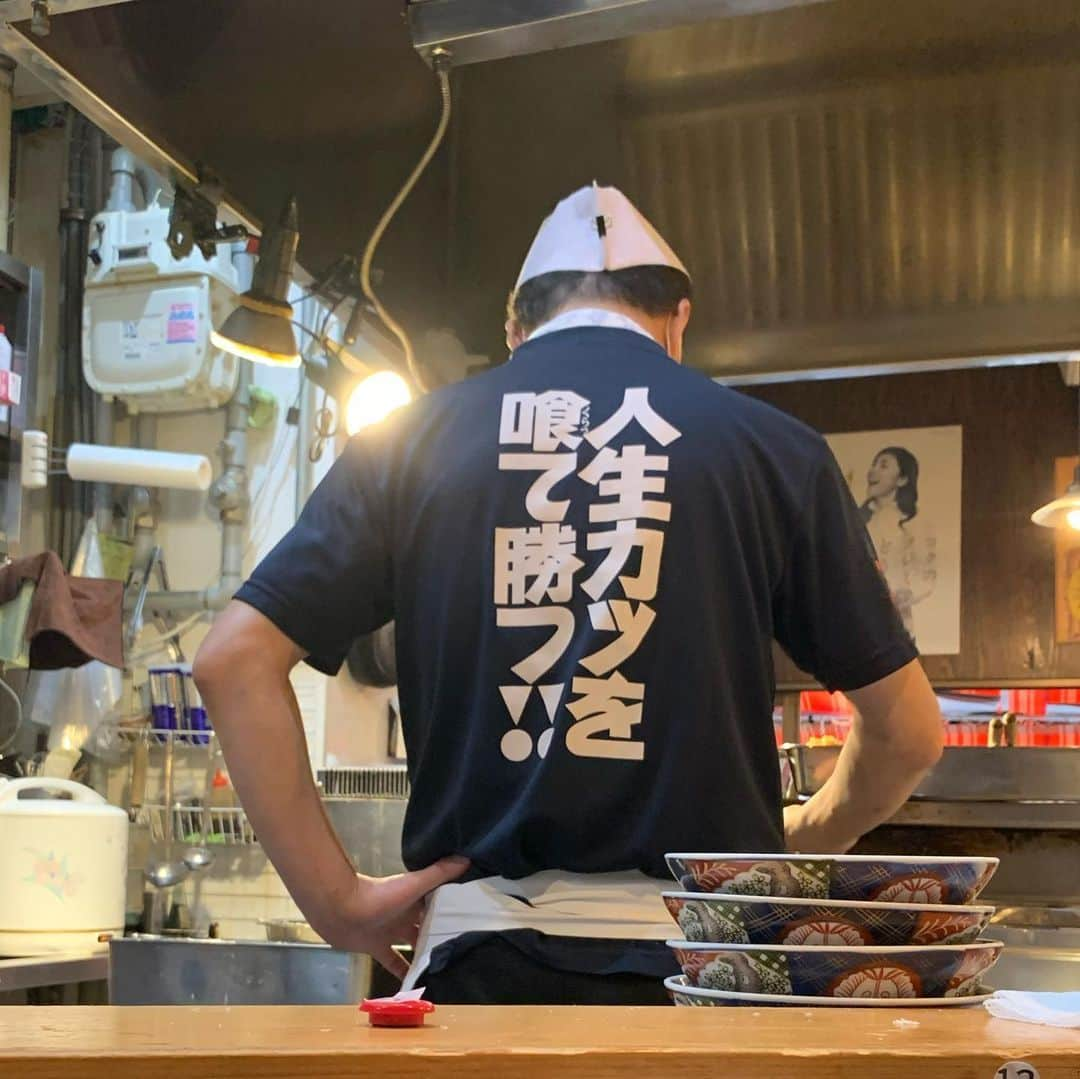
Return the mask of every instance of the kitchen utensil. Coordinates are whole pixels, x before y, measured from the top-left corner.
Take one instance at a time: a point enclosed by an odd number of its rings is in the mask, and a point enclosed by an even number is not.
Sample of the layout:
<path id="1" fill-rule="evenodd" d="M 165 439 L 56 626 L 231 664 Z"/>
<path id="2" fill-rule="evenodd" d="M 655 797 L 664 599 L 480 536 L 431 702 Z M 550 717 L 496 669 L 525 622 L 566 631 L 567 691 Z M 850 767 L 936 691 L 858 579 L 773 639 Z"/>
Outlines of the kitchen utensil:
<path id="1" fill-rule="evenodd" d="M 132 821 L 136 820 L 144 803 L 148 776 L 149 758 L 149 746 L 144 736 L 137 734 L 132 751 L 132 762 L 129 786 L 129 817 Z"/>
<path id="2" fill-rule="evenodd" d="M 208 846 L 208 837 L 210 830 L 210 819 L 209 796 L 215 770 L 217 752 L 214 746 L 210 745 L 207 752 L 207 764 L 203 786 L 200 842 L 187 847 L 183 854 L 183 861 L 189 870 L 196 871 L 207 868 L 214 861 L 214 854 Z"/>
<path id="3" fill-rule="evenodd" d="M 0 889 L 0 955 L 14 956 L 60 951 L 72 952 L 102 949 L 101 934 L 123 933 L 129 821 L 126 814 L 89 788 L 66 779 L 33 777 L 0 782 L 0 863 L 3 867 Z"/>
<path id="4" fill-rule="evenodd" d="M 886 903 L 673 892 L 663 892 L 663 901 L 688 941 L 725 943 L 839 945 L 863 946 L 970 943 L 976 941 L 995 910 L 990 906 L 972 906 Z"/>
<path id="5" fill-rule="evenodd" d="M 163 771 L 163 781 L 165 800 L 164 827 L 164 857 L 150 863 L 144 872 L 145 879 L 156 888 L 167 889 L 181 882 L 188 874 L 188 867 L 181 861 L 172 860 L 174 831 L 174 741 L 170 736 L 165 744 Z"/>
<path id="6" fill-rule="evenodd" d="M 981 941 L 974 944 L 884 948 L 718 944 L 668 941 L 690 985 L 717 990 L 822 997 L 952 997 L 976 994 L 983 976 L 993 967 L 1005 945 L 995 941 Z"/>
<path id="7" fill-rule="evenodd" d="M 984 1003 L 993 995 L 993 989 L 981 985 L 978 991 L 970 996 L 928 998 L 834 997 L 780 996 L 763 993 L 728 992 L 694 987 L 688 984 L 684 975 L 665 979 L 665 985 L 677 1006 L 743 1006 L 764 1007 L 787 1006 L 818 1007 L 822 1006 L 896 1008 L 929 1007 L 961 1007 Z"/>
<path id="8" fill-rule="evenodd" d="M 982 892 L 998 867 L 999 859 L 986 857 L 913 857 L 866 855 L 818 855 L 687 854 L 667 854 L 667 866 L 684 889 L 699 892 L 906 903 L 969 904 Z"/>

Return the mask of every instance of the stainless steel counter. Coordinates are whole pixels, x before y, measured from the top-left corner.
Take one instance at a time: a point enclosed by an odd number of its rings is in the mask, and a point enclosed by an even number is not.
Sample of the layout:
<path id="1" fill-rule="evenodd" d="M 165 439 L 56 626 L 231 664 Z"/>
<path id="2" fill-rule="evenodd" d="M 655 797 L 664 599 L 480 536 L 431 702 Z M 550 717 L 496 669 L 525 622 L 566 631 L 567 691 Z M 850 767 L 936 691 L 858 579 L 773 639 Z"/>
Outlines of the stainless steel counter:
<path id="1" fill-rule="evenodd" d="M 325 945 L 174 938 L 135 935 L 110 942 L 110 1001 L 117 1005 L 229 1004 L 234 1005 L 305 1005 L 354 1004 L 367 995 L 371 980 L 371 958 L 337 951 Z"/>
<path id="2" fill-rule="evenodd" d="M 994 924 L 986 935 L 1001 940 L 1007 945 L 993 971 L 991 980 L 995 988 L 1046 991 L 1075 991 L 1080 984 L 1080 928 L 1029 927 L 1007 926 Z"/>
<path id="3" fill-rule="evenodd" d="M 0 993 L 21 991 L 40 987 L 106 980 L 109 976 L 109 952 L 102 951 L 94 953 L 62 954 L 41 956 L 0 959 Z"/>
<path id="4" fill-rule="evenodd" d="M 976 806 L 995 805 L 998 812 L 1007 812 L 1007 803 L 1034 807 L 1032 813 L 1059 814 L 1061 818 L 1080 823 L 1080 748 L 970 747 L 946 747 L 938 764 L 922 779 L 906 809 L 921 802 Z M 788 784 L 788 797 L 807 797 L 813 795 L 832 774 L 840 753 L 840 746 L 785 745 L 781 751 L 781 766 Z M 1052 824 L 1033 819 L 1031 827 L 1069 827 L 1069 824 Z M 997 817 L 995 824 L 999 827 L 1008 826 Z"/>

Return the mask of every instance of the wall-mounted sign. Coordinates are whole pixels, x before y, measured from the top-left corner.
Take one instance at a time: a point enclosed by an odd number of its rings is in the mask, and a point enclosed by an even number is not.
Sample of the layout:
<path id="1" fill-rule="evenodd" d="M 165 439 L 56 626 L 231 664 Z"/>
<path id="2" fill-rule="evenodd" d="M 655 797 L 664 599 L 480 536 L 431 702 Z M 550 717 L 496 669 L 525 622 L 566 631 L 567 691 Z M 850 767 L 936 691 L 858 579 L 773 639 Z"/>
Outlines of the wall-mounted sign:
<path id="1" fill-rule="evenodd" d="M 962 426 L 944 426 L 835 434 L 826 436 L 860 508 L 896 605 L 922 654 L 949 655 L 960 652 L 961 577 Z"/>

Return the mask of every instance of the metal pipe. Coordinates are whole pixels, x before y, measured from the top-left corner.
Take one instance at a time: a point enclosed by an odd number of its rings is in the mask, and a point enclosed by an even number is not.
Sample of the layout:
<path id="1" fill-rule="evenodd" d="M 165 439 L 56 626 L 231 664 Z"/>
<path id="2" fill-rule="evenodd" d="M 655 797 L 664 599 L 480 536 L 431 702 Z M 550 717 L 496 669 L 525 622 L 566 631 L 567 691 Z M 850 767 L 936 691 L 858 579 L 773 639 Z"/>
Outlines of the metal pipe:
<path id="1" fill-rule="evenodd" d="M 146 594 L 145 609 L 154 618 L 164 617 L 175 620 L 179 617 L 193 614 L 197 612 L 222 609 L 224 604 L 219 607 L 212 605 L 216 596 L 215 586 L 200 590 L 172 591 L 167 592 L 155 591 Z"/>
<path id="2" fill-rule="evenodd" d="M 222 524 L 222 541 L 219 579 L 204 590 L 176 592 L 168 591 L 151 592 L 147 595 L 145 605 L 151 616 L 173 618 L 203 611 L 219 611 L 224 609 L 243 581 L 243 560 L 246 543 L 249 512 L 247 425 L 250 406 L 251 367 L 243 362 L 239 369 L 237 390 L 226 409 L 225 437 L 221 449 L 225 466 L 222 474 L 211 487 L 210 502 L 219 510 Z M 137 544 L 140 529 L 136 526 Z"/>
<path id="3" fill-rule="evenodd" d="M 226 431 L 223 452 L 226 466 L 215 495 L 212 491 L 212 501 L 216 501 L 221 512 L 222 530 L 221 575 L 217 585 L 211 588 L 211 603 L 223 605 L 240 586 L 243 579 L 243 558 L 245 549 L 250 500 L 247 465 L 247 424 L 250 406 L 251 369 L 249 363 L 241 363 L 236 391 L 226 410 Z"/>
<path id="4" fill-rule="evenodd" d="M 9 248 L 9 225 L 11 213 L 10 208 L 8 176 L 10 176 L 12 143 L 12 107 L 15 61 L 5 54 L 0 53 L 0 251 L 8 252 Z"/>
<path id="5" fill-rule="evenodd" d="M 134 155 L 126 148 L 118 147 L 111 154 L 111 183 L 106 210 L 113 212 L 121 211 L 132 212 L 136 210 L 134 198 L 134 184 L 136 180 L 136 161 Z"/>
<path id="6" fill-rule="evenodd" d="M 112 484 L 100 482 L 94 485 L 94 516 L 100 533 L 107 534 L 112 531 L 114 521 Z M 99 445 L 112 446 L 114 438 L 114 412 L 113 403 L 98 395 L 95 402 L 95 436 Z"/>
<path id="7" fill-rule="evenodd" d="M 153 493 L 146 487 L 133 487 L 129 494 L 129 517 L 133 530 L 133 565 L 138 566 L 147 565 L 150 554 L 155 545 L 156 507 Z M 157 419 L 152 415 L 141 414 L 133 418 L 132 442 L 135 447 L 142 448 L 152 447 L 156 441 Z"/>

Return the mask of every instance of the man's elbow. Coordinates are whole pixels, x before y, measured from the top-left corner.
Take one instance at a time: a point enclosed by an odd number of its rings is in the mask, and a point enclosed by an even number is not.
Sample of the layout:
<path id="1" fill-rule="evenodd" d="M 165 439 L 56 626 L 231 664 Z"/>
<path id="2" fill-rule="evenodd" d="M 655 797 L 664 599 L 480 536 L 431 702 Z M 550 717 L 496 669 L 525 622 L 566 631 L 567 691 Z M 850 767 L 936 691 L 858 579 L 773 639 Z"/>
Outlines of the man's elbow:
<path id="1" fill-rule="evenodd" d="M 223 692 L 240 687 L 254 679 L 265 677 L 266 657 L 241 637 L 218 634 L 212 630 L 197 651 L 192 667 L 192 676 L 196 686 L 203 699 L 208 701 L 221 696 Z"/>
<path id="2" fill-rule="evenodd" d="M 928 771 L 938 763 L 942 756 L 945 742 L 942 724 L 940 720 L 930 727 L 925 736 L 920 742 L 919 751 L 919 764 L 923 771 Z"/>
<path id="3" fill-rule="evenodd" d="M 205 699 L 215 696 L 226 681 L 230 667 L 236 675 L 236 657 L 233 649 L 225 643 L 215 640 L 212 632 L 199 647 L 192 665 L 192 677 L 201 696 Z"/>
<path id="4" fill-rule="evenodd" d="M 944 747 L 944 733 L 942 717 L 935 710 L 934 714 L 927 716 L 923 722 L 906 727 L 902 745 L 896 747 L 906 766 L 913 772 L 926 773 L 940 761 Z"/>

